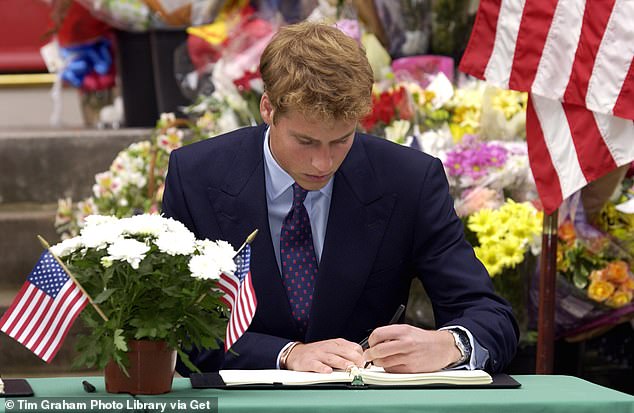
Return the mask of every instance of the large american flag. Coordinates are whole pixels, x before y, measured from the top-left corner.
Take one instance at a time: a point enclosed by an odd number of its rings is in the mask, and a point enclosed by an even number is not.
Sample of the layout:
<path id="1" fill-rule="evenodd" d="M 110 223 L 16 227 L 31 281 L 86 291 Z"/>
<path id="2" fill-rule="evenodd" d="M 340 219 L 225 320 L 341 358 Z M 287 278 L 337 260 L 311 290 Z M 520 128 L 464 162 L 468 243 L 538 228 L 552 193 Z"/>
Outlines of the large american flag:
<path id="1" fill-rule="evenodd" d="M 231 312 L 226 333 L 225 346 L 225 350 L 231 348 L 236 341 L 243 335 L 248 328 L 254 316 L 257 305 L 257 301 L 251 278 L 250 265 L 251 248 L 249 243 L 245 246 L 235 258 L 236 266 L 236 271 L 232 274 L 222 273 L 220 277 L 220 289 L 224 292 L 224 296 L 221 298 L 229 308 Z"/>
<path id="2" fill-rule="evenodd" d="M 0 330 L 4 332 L 22 344 L 46 362 L 50 362 L 59 349 L 65 337 L 76 318 L 89 301 L 50 253 L 46 251 L 42 255 L 11 305 L 0 320 Z"/>
<path id="3" fill-rule="evenodd" d="M 531 166 L 545 211 L 550 214 L 569 196 L 590 182 L 618 167 L 634 161 L 634 23 L 634 0 L 481 0 L 470 40 L 460 65 L 460 70 L 500 87 L 529 92 L 529 105 L 527 111 L 527 141 Z"/>

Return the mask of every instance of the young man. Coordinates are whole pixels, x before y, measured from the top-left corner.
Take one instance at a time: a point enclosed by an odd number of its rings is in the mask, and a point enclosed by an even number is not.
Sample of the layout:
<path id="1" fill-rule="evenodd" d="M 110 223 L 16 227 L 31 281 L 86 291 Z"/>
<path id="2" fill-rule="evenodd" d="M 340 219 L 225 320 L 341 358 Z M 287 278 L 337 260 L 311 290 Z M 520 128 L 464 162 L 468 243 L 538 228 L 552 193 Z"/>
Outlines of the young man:
<path id="1" fill-rule="evenodd" d="M 451 367 L 482 368 L 498 372 L 513 358 L 518 338 L 517 327 L 508 304 L 494 294 L 489 276 L 463 235 L 463 225 L 454 212 L 441 162 L 423 153 L 354 131 L 359 120 L 370 111 L 373 74 L 361 47 L 337 29 L 319 24 L 306 23 L 282 28 L 262 54 L 260 69 L 266 90 L 259 106 L 265 125 L 240 130 L 179 149 L 171 155 L 162 212 L 184 223 L 199 238 L 224 239 L 238 246 L 255 227 L 261 231 L 252 245 L 251 272 L 259 306 L 249 329 L 226 355 L 201 349 L 191 358 L 203 371 L 221 368 L 283 368 L 305 371 L 327 372 L 371 361 L 391 372 L 425 372 Z M 407 302 L 410 281 L 419 276 L 432 302 L 438 330 L 426 330 L 403 324 L 386 325 L 399 305 Z M 358 343 L 369 334 L 369 349 L 364 351 Z"/>

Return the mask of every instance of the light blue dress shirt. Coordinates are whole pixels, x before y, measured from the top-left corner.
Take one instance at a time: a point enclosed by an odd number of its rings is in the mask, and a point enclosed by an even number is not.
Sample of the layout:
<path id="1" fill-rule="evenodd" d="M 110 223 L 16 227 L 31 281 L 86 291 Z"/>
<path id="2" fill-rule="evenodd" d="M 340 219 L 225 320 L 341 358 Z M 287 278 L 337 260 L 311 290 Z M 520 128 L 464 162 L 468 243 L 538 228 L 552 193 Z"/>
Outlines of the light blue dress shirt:
<path id="1" fill-rule="evenodd" d="M 269 142 L 269 129 L 266 129 L 263 152 L 264 156 L 265 178 L 269 225 L 277 263 L 281 274 L 280 245 L 280 237 L 283 220 L 292 207 L 293 193 L 292 187 L 294 180 L 276 161 L 271 152 Z M 325 186 L 318 191 L 309 191 L 304 202 L 307 211 L 310 219 L 314 246 L 318 263 L 320 262 L 328 219 L 334 178 L 331 178 Z M 466 328 L 459 326 L 448 326 L 441 329 L 459 328 L 467 333 L 472 347 L 472 354 L 469 362 L 455 368 L 482 369 L 489 357 L 488 351 L 480 345 Z M 280 352 L 277 359 L 277 368 L 279 368 L 279 359 L 282 352 L 292 343 L 288 343 Z"/>
<path id="2" fill-rule="evenodd" d="M 284 219 L 291 209 L 293 197 L 293 191 L 292 187 L 294 180 L 274 159 L 269 146 L 269 130 L 267 129 L 263 148 L 265 163 L 265 178 L 269 225 L 277 263 L 281 274 L 280 247 L 280 237 L 282 224 Z M 323 247 L 330 206 L 333 184 L 332 177 L 325 186 L 318 191 L 308 191 L 304 204 L 310 218 L 314 246 L 317 262 L 319 263 Z"/>

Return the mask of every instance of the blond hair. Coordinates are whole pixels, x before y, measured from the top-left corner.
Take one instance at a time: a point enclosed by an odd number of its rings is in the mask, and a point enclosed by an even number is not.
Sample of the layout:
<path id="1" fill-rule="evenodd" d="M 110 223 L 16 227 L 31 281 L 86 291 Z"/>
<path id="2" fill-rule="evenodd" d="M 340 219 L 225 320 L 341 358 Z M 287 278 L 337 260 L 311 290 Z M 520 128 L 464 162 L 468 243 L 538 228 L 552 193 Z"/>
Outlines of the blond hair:
<path id="1" fill-rule="evenodd" d="M 370 112 L 373 77 L 372 70 L 362 47 L 354 40 L 338 29 L 324 24 L 304 22 L 299 24 L 282 27 L 267 46 L 262 55 L 260 62 L 260 70 L 264 84 L 264 88 L 274 110 L 273 120 L 292 109 L 304 115 L 324 120 L 358 120 Z"/>

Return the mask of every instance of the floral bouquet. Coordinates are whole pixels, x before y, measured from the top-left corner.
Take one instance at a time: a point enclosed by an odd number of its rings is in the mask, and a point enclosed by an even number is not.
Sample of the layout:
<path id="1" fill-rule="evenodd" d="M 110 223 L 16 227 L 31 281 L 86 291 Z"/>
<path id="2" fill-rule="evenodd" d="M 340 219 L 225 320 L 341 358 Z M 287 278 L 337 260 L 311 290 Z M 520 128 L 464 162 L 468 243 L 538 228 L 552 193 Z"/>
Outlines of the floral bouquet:
<path id="1" fill-rule="evenodd" d="M 465 135 L 460 143 L 449 149 L 443 157 L 443 161 L 450 185 L 452 194 L 456 200 L 456 208 L 460 216 L 465 216 L 478 210 L 478 204 L 493 206 L 501 204 L 500 200 L 507 196 L 519 201 L 531 200 L 534 195 L 534 186 L 528 163 L 526 146 L 524 142 L 508 142 L 484 141 L 474 135 Z"/>
<path id="2" fill-rule="evenodd" d="M 542 213 L 529 203 L 517 203 L 510 199 L 498 209 L 481 209 L 466 218 L 466 226 L 465 231 L 467 238 L 474 247 L 475 254 L 484 265 L 492 279 L 496 292 L 506 298 L 511 304 L 523 334 L 527 331 L 528 319 L 527 315 L 528 283 L 536 261 L 532 258 L 539 253 L 541 245 Z"/>
<path id="3" fill-rule="evenodd" d="M 570 219 L 565 220 L 558 228 L 557 257 L 557 308 L 555 316 L 556 332 L 559 336 L 576 336 L 582 333 L 587 334 L 610 325 L 626 316 L 634 314 L 634 304 L 632 300 L 634 292 L 634 277 L 631 272 L 632 256 L 612 242 L 610 237 L 577 218 L 575 222 Z M 533 307 L 537 307 L 537 287 L 535 282 L 530 294 Z"/>
<path id="4" fill-rule="evenodd" d="M 222 241 L 196 240 L 193 234 L 180 222 L 157 215 L 146 214 L 120 219 L 109 216 L 88 216 L 79 236 L 65 240 L 50 249 L 60 258 L 109 320 L 104 321 L 91 306 L 80 314 L 90 331 L 78 341 L 79 356 L 75 364 L 103 368 L 112 359 L 126 372 L 128 344 L 130 340 L 165 341 L 168 347 L 177 351 L 185 365 L 196 371 L 183 349 L 198 347 L 217 348 L 225 333 L 226 327 L 225 305 L 219 300 L 222 294 L 216 289 L 221 272 L 233 273 L 236 268 L 233 258 L 236 253 L 229 243 Z"/>

